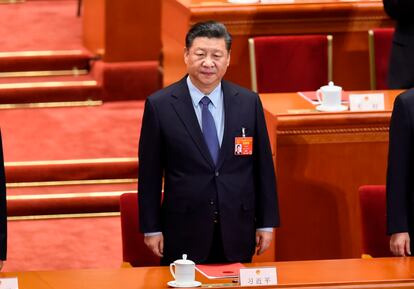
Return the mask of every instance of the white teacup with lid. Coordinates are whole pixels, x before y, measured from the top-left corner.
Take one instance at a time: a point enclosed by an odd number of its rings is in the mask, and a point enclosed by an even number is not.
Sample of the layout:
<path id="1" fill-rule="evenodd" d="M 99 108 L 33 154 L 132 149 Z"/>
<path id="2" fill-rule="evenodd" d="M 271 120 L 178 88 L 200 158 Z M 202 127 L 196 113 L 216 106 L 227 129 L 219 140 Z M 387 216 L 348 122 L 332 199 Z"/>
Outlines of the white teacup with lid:
<path id="1" fill-rule="evenodd" d="M 316 91 L 316 95 L 319 102 L 322 107 L 328 109 L 332 109 L 339 108 L 341 107 L 342 93 L 342 87 L 334 85 L 334 84 L 331 80 L 328 85 L 323 86 L 319 89 Z"/>
<path id="2" fill-rule="evenodd" d="M 178 287 L 183 286 L 181 287 L 186 287 L 190 286 L 195 285 L 196 281 L 195 280 L 195 263 L 187 258 L 187 254 L 183 254 L 181 259 L 176 260 L 172 263 L 170 265 L 170 271 L 175 280 L 175 285 Z"/>

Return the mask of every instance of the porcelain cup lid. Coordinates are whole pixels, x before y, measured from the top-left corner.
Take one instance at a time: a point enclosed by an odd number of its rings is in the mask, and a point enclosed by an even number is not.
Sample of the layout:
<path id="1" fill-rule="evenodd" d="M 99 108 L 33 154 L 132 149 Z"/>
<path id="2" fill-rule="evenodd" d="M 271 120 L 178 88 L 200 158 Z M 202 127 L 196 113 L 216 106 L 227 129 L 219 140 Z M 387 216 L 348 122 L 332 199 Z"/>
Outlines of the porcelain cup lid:
<path id="1" fill-rule="evenodd" d="M 175 264 L 184 265 L 194 265 L 196 264 L 192 261 L 188 259 L 187 258 L 187 254 L 183 254 L 182 257 L 182 259 L 175 260 L 174 262 Z"/>
<path id="2" fill-rule="evenodd" d="M 329 91 L 333 92 L 334 91 L 338 91 L 342 90 L 342 87 L 334 85 L 334 84 L 331 80 L 328 85 L 322 86 L 320 89 L 324 91 Z"/>

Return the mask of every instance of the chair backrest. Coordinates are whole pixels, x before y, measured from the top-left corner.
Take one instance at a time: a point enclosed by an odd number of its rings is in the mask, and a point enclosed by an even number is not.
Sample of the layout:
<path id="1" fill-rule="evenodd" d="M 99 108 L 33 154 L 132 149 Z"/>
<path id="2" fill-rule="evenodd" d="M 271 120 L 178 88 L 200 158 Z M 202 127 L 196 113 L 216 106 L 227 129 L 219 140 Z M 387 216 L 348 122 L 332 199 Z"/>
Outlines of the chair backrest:
<path id="1" fill-rule="evenodd" d="M 388 89 L 387 80 L 387 76 L 389 64 L 389 59 L 391 51 L 392 43 L 392 37 L 394 32 L 394 28 L 377 28 L 368 31 L 369 49 L 370 71 L 370 88 L 374 90 L 377 89 Z"/>
<path id="2" fill-rule="evenodd" d="M 250 63 L 252 86 L 252 90 L 261 93 L 282 92 L 305 91 L 315 90 L 332 80 L 332 35 L 296 35 L 294 36 L 267 36 L 250 38 L 249 43 Z"/>
<path id="3" fill-rule="evenodd" d="M 373 257 L 383 257 L 392 256 L 389 247 L 389 237 L 386 233 L 386 194 L 385 185 L 366 185 L 359 188 L 359 194 L 361 213 L 361 219 L 363 243 L 363 253 L 371 255 Z"/>
<path id="4" fill-rule="evenodd" d="M 151 252 L 144 243 L 144 238 L 143 234 L 139 232 L 139 225 L 138 202 L 136 193 L 125 193 L 120 196 L 121 229 L 122 233 L 123 261 L 130 263 L 133 267 L 144 266 L 159 266 L 161 260 Z"/>

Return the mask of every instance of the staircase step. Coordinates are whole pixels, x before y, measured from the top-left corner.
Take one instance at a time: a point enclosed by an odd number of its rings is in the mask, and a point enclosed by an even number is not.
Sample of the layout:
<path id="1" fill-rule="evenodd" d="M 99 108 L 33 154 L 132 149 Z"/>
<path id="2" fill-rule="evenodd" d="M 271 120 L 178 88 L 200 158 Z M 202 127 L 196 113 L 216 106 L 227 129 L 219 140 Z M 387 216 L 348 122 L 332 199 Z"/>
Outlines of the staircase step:
<path id="1" fill-rule="evenodd" d="M 26 183 L 49 182 L 53 183 L 65 181 L 69 183 L 71 181 L 106 179 L 110 180 L 117 179 L 134 179 L 138 174 L 138 159 L 131 157 L 119 157 L 115 158 L 99 158 L 83 159 L 61 160 L 37 161 L 28 161 L 6 162 L 5 166 L 8 183 Z"/>
<path id="2" fill-rule="evenodd" d="M 8 73 L 14 73 L 14 75 L 18 72 L 51 71 L 67 71 L 71 74 L 81 74 L 78 72 L 89 70 L 89 65 L 90 61 L 93 57 L 91 54 L 84 50 L 47 50 L 43 51 L 24 51 L 4 52 L 0 52 L 0 77 L 4 76 L 9 77 Z"/>
<path id="3" fill-rule="evenodd" d="M 0 104 L 14 104 L 25 103 L 75 101 L 98 100 L 102 100 L 102 86 L 88 74 L 83 76 L 69 77 L 65 76 L 57 77 L 31 77 L 29 82 L 27 78 L 14 78 L 0 79 Z"/>
<path id="4" fill-rule="evenodd" d="M 17 183 L 7 183 L 7 196 L 8 216 L 26 216 L 39 215 L 62 214 L 103 213 L 102 212 L 119 212 L 119 196 L 124 193 L 136 193 L 137 189 L 137 178 L 133 179 L 99 179 L 83 181 L 81 180 L 75 181 L 35 182 L 27 183 L 23 182 Z"/>
<path id="5" fill-rule="evenodd" d="M 83 69 L 79 70 L 75 68 L 71 70 L 62 70 L 40 71 L 28 71 L 6 72 L 0 72 L 0 78 L 21 77 L 35 77 L 40 76 L 38 77 L 57 76 L 74 76 L 85 75 L 90 71 Z"/>
<path id="6" fill-rule="evenodd" d="M 26 1 L 24 0 L 0 0 L 0 4 L 11 4 L 22 3 Z"/>

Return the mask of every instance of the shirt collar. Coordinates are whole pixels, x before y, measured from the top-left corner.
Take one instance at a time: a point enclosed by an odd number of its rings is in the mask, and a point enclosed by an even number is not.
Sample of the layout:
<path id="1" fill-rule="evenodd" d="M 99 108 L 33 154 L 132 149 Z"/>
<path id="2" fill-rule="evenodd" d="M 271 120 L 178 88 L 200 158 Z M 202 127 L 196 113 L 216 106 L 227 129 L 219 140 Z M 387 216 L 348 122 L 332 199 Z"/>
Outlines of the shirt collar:
<path id="1" fill-rule="evenodd" d="M 188 75 L 186 79 L 190 94 L 194 106 L 196 107 L 198 106 L 201 99 L 206 95 L 199 90 L 191 81 L 190 77 Z M 213 106 L 217 108 L 219 101 L 221 93 L 221 81 L 212 92 L 208 95 L 207 95 L 210 99 Z"/>

